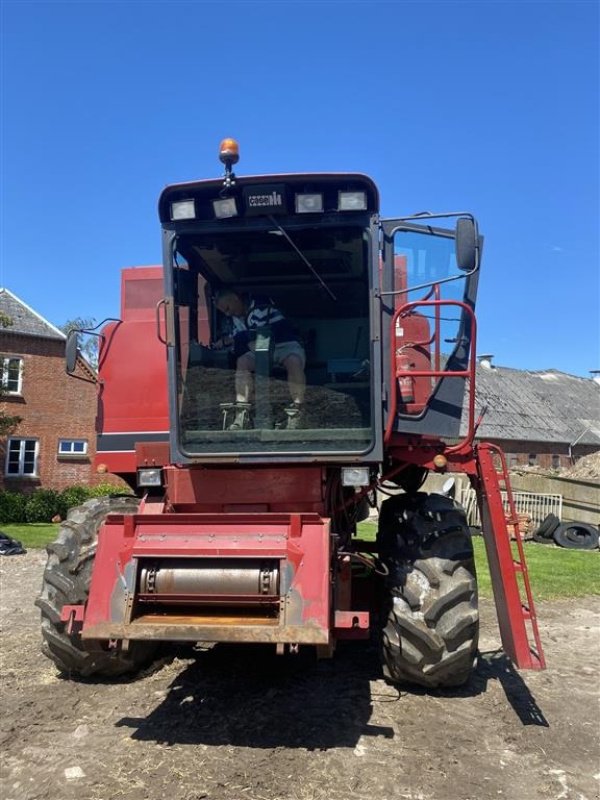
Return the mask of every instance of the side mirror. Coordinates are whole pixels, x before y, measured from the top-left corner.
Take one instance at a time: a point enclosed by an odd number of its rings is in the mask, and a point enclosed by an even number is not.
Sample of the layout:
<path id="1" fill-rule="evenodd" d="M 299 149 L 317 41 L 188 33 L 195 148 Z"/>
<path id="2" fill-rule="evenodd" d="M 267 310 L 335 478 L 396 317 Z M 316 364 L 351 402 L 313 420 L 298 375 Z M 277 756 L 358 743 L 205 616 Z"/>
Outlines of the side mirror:
<path id="1" fill-rule="evenodd" d="M 471 218 L 465 217 L 457 219 L 455 245 L 457 266 L 462 270 L 467 271 L 471 271 L 475 269 L 477 265 L 478 240 L 477 231 L 474 221 Z"/>
<path id="2" fill-rule="evenodd" d="M 65 348 L 66 370 L 67 374 L 73 374 L 76 367 L 77 358 L 79 354 L 78 339 L 78 331 L 72 329 L 68 334 Z"/>

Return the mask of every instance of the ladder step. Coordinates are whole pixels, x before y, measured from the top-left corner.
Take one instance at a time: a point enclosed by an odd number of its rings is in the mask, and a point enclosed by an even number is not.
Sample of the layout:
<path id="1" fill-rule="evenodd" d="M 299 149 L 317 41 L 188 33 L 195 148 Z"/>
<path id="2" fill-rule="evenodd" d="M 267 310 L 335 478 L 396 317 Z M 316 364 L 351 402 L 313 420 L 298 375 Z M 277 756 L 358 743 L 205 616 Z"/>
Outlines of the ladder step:
<path id="1" fill-rule="evenodd" d="M 530 609 L 525 605 L 523 603 L 521 607 L 522 608 L 523 618 L 526 620 L 530 620 L 532 617 Z"/>
<path id="2" fill-rule="evenodd" d="M 524 573 L 523 563 L 513 560 L 513 566 L 516 572 Z"/>

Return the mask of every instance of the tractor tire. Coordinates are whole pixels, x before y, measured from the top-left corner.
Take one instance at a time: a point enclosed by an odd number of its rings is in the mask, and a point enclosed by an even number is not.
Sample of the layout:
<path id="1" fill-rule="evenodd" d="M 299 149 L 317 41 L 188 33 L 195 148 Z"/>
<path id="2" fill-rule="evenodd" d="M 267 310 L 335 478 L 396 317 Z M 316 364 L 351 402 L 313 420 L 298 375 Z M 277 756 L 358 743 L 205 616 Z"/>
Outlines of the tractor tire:
<path id="1" fill-rule="evenodd" d="M 533 534 L 533 538 L 538 542 L 543 539 L 552 540 L 554 531 L 558 528 L 561 523 L 558 517 L 550 512 L 543 520 Z"/>
<path id="2" fill-rule="evenodd" d="M 378 537 L 380 557 L 390 571 L 386 583 L 381 643 L 384 674 L 391 682 L 415 684 L 429 688 L 453 687 L 467 683 L 472 672 L 477 653 L 479 622 L 476 575 L 471 537 L 464 511 L 450 498 L 422 493 L 411 495 L 399 495 L 382 503 Z"/>
<path id="3" fill-rule="evenodd" d="M 35 603 L 41 610 L 42 652 L 53 661 L 60 671 L 71 678 L 114 677 L 137 670 L 151 661 L 157 646 L 152 642 L 130 642 L 127 652 L 114 651 L 110 652 L 102 648 L 86 650 L 79 633 L 67 633 L 66 624 L 60 620 L 62 606 L 83 604 L 87 601 L 96 549 L 98 532 L 106 516 L 111 513 L 135 514 L 140 501 L 135 497 L 121 496 L 90 499 L 81 506 L 70 509 L 66 520 L 61 524 L 57 540 L 47 546 L 48 559 L 44 573 L 41 592 Z"/>
<path id="4" fill-rule="evenodd" d="M 555 543 L 552 534 L 549 538 L 538 534 L 534 533 L 532 539 L 536 542 L 540 544 L 547 545 L 555 545 Z"/>
<path id="5" fill-rule="evenodd" d="M 592 550 L 598 548 L 599 544 L 599 533 L 597 528 L 590 524 L 574 522 L 561 523 L 554 531 L 553 536 L 554 540 L 559 546 L 572 549 Z"/>

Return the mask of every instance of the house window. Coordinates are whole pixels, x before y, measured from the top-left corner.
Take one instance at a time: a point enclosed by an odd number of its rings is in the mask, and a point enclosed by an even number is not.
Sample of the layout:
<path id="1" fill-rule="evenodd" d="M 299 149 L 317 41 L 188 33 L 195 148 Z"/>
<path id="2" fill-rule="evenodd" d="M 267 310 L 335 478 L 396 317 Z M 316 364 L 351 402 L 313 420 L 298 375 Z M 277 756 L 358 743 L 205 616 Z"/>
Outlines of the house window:
<path id="1" fill-rule="evenodd" d="M 559 469 L 561 465 L 560 456 L 560 455 L 553 454 L 552 457 L 552 468 L 555 469 Z"/>
<path id="2" fill-rule="evenodd" d="M 22 369 L 23 359 L 16 357 L 12 357 L 2 356 L 0 360 L 1 383 L 2 391 L 7 394 L 16 395 L 20 395 L 22 390 Z"/>
<path id="3" fill-rule="evenodd" d="M 7 476 L 36 476 L 38 471 L 39 442 L 35 439 L 26 439 L 10 438 L 8 441 L 6 463 L 6 469 L 5 471 Z"/>
<path id="4" fill-rule="evenodd" d="M 83 456 L 87 454 L 88 444 L 87 440 L 79 439 L 60 439 L 58 446 L 58 454 L 62 456 Z"/>
<path id="5" fill-rule="evenodd" d="M 531 466 L 535 466 L 537 463 L 537 454 L 531 452 L 528 456 L 528 465 Z"/>

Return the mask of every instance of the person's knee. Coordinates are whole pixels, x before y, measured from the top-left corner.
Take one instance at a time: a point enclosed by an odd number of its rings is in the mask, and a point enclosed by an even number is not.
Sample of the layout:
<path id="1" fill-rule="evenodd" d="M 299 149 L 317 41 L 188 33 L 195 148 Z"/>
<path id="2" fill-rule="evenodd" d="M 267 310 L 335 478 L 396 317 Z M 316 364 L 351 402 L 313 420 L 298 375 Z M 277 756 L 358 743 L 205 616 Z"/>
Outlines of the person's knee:
<path id="1" fill-rule="evenodd" d="M 297 374 L 303 373 L 304 368 L 302 360 L 298 355 L 294 354 L 290 354 L 287 358 L 282 361 L 283 365 L 289 373 L 290 372 Z"/>
<path id="2" fill-rule="evenodd" d="M 246 353 L 239 357 L 237 361 L 237 369 L 240 371 L 254 371 L 254 357 L 250 353 Z"/>

